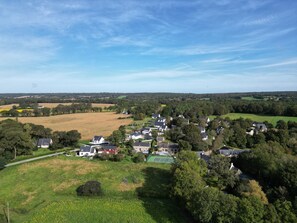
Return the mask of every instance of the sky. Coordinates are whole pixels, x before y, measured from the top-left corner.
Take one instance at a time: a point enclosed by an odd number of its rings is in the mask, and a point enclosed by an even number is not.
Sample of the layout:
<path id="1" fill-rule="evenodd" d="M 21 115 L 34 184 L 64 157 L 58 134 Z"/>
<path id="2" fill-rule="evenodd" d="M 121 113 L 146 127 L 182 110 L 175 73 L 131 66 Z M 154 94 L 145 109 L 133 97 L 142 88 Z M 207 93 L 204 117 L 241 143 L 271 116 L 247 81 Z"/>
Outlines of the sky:
<path id="1" fill-rule="evenodd" d="M 123 0 L 7 0 L 0 0 L 0 93 L 44 93 L 67 92 L 158 92 L 206 93 L 281 91 L 297 91 L 297 0 L 291 0 Z"/>

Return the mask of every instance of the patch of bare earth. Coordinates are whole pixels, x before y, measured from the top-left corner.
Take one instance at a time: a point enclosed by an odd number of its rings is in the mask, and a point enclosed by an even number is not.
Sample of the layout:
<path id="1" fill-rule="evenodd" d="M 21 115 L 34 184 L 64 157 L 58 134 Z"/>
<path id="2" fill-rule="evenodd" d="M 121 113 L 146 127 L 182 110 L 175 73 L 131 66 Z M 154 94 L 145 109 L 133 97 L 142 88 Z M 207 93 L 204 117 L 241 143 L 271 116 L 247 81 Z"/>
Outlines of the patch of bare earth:
<path id="1" fill-rule="evenodd" d="M 119 184 L 118 189 L 118 190 L 122 192 L 127 191 L 132 191 L 136 189 L 137 188 L 142 187 L 143 183 L 142 182 L 140 183 L 125 183 L 123 182 Z"/>
<path id="2" fill-rule="evenodd" d="M 35 191 L 32 192 L 24 191 L 22 194 L 28 197 L 27 198 L 23 203 L 22 201 L 22 205 L 25 205 L 31 202 L 34 198 L 37 192 Z"/>
<path id="3" fill-rule="evenodd" d="M 62 183 L 53 185 L 52 188 L 54 192 L 64 191 L 66 189 L 71 188 L 69 187 L 76 185 L 78 185 L 82 182 L 79 180 L 73 179 L 71 180 L 70 180 L 63 182 Z"/>

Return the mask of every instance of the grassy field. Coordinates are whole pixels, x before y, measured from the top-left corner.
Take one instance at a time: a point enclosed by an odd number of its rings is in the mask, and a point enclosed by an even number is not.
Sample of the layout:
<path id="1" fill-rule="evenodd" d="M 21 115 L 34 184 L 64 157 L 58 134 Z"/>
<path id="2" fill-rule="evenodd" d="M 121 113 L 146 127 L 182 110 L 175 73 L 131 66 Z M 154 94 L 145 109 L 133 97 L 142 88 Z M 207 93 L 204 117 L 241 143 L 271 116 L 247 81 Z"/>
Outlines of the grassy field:
<path id="1" fill-rule="evenodd" d="M 250 119 L 257 122 L 262 122 L 266 121 L 273 124 L 275 126 L 277 122 L 277 121 L 281 120 L 288 121 L 293 121 L 297 122 L 297 117 L 279 116 L 273 116 L 257 115 L 253 114 L 235 113 L 231 113 L 221 116 L 224 117 L 228 117 L 233 120 L 241 118 L 241 117 L 246 119 Z M 216 116 L 211 116 L 210 119 L 212 119 Z"/>
<path id="2" fill-rule="evenodd" d="M 127 125 L 133 121 L 130 119 L 117 119 L 120 117 L 128 117 L 121 114 L 116 114 L 112 112 L 103 112 L 101 113 L 81 113 L 60 115 L 56 116 L 44 117 L 20 117 L 18 120 L 23 123 L 32 123 L 45 126 L 54 130 L 61 131 L 78 130 L 82 135 L 82 139 L 90 140 L 94 135 L 99 135 L 108 136 L 121 125 Z M 6 119 L 8 118 L 0 118 L 0 121 Z"/>
<path id="3" fill-rule="evenodd" d="M 261 99 L 255 98 L 251 96 L 247 96 L 245 97 L 241 97 L 242 100 L 254 101 L 257 100 L 263 100 Z"/>
<path id="4" fill-rule="evenodd" d="M 161 164 L 136 164 L 128 162 L 117 163 L 100 161 L 90 161 L 85 159 L 73 157 L 58 157 L 7 168 L 0 172 L 0 222 L 3 221 L 4 215 L 3 209 L 8 201 L 9 203 L 12 222 L 95 222 L 143 222 L 147 223 L 154 222 L 171 222 L 181 223 L 190 221 L 177 207 L 174 202 L 168 199 L 168 190 L 170 179 L 169 170 L 171 165 Z M 76 197 L 75 188 L 89 180 L 97 180 L 101 182 L 104 193 L 104 196 L 100 198 L 86 198 Z"/>
<path id="5" fill-rule="evenodd" d="M 149 126 L 153 119 L 151 117 L 147 117 L 142 120 L 132 121 L 127 127 L 127 132 L 132 132 L 130 131 L 138 130 L 145 126 Z"/>

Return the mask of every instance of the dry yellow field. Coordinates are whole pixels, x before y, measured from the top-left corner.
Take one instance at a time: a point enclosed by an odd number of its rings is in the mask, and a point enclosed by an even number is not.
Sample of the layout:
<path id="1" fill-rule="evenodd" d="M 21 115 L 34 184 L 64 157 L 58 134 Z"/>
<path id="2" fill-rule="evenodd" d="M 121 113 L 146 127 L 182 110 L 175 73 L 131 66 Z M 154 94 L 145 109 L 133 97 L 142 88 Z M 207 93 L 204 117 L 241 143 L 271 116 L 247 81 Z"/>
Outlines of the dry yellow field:
<path id="1" fill-rule="evenodd" d="M 81 134 L 83 139 L 89 140 L 95 135 L 99 135 L 108 136 L 121 125 L 126 125 L 131 123 L 133 121 L 130 119 L 118 119 L 118 117 L 128 117 L 121 114 L 116 114 L 112 112 L 103 112 L 101 113 L 82 113 L 61 115 L 46 117 L 19 117 L 18 120 L 23 123 L 32 123 L 45 126 L 54 130 L 61 131 L 78 130 Z M 1 121 L 8 118 L 0 118 L 0 122 Z"/>
<path id="2" fill-rule="evenodd" d="M 15 105 L 15 106 L 19 106 L 19 104 L 7 104 L 9 105 L 2 105 L 1 104 L 0 109 L 5 110 L 9 110 L 10 109 Z"/>

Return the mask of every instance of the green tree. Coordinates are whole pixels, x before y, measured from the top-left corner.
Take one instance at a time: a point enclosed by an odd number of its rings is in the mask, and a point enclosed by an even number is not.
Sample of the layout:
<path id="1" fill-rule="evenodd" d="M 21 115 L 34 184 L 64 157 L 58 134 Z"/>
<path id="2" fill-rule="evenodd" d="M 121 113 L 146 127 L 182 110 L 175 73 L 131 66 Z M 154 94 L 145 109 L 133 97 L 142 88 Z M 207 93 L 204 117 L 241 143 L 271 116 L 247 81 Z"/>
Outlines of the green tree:
<path id="1" fill-rule="evenodd" d="M 263 221 L 264 216 L 265 212 L 264 205 L 259 199 L 253 196 L 249 196 L 251 197 L 244 198 L 239 200 L 238 205 L 237 222 L 246 223 L 262 223 Z"/>
<path id="2" fill-rule="evenodd" d="M 285 201 L 278 200 L 274 203 L 275 209 L 276 209 L 278 214 L 280 218 L 282 223 L 288 223 L 297 222 L 297 218 L 294 212 L 292 205 L 293 204 L 289 201 L 283 200 Z"/>
<path id="3" fill-rule="evenodd" d="M 191 144 L 187 141 L 183 140 L 179 140 L 178 143 L 180 150 L 191 150 L 192 148 Z"/>
<path id="4" fill-rule="evenodd" d="M 184 151 L 179 152 L 178 156 L 175 162 L 172 167 L 173 177 L 173 185 L 172 189 L 173 195 L 180 199 L 181 201 L 186 202 L 191 199 L 191 197 L 195 191 L 198 191 L 205 186 L 205 181 L 204 183 L 203 177 L 206 173 L 207 168 L 205 162 L 201 160 L 199 160 L 196 154 L 190 151 Z"/>
<path id="5" fill-rule="evenodd" d="M 234 187 L 236 182 L 238 179 L 234 170 L 230 170 L 230 158 L 224 157 L 219 155 L 216 155 L 212 156 L 209 162 L 209 172 L 207 177 L 207 181 L 210 185 L 215 186 L 222 190 L 229 186 Z"/>

